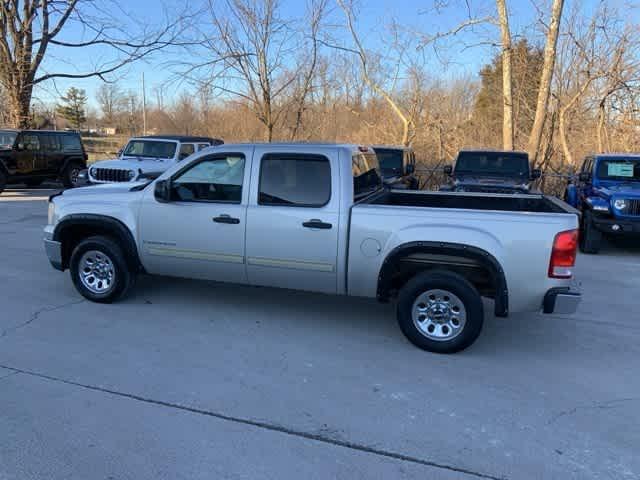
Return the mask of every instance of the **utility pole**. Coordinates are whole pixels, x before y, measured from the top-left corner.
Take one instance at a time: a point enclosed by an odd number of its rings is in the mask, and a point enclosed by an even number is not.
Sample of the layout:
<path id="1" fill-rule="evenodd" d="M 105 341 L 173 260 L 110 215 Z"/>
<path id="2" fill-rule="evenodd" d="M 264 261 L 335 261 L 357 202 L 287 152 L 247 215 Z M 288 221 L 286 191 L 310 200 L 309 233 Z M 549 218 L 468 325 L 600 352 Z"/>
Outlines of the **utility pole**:
<path id="1" fill-rule="evenodd" d="M 147 129 L 146 107 L 146 96 L 145 81 L 144 72 L 142 72 L 142 100 L 143 122 L 143 135 L 146 135 Z"/>

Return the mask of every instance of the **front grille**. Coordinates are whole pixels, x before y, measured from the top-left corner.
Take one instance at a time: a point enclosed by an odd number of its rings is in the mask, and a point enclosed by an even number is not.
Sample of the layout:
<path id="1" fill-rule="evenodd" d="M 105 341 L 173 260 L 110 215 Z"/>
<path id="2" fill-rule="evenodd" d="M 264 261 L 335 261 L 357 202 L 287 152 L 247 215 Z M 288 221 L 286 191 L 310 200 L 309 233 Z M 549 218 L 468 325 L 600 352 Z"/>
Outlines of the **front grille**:
<path id="1" fill-rule="evenodd" d="M 98 168 L 94 167 L 90 171 L 93 178 L 98 181 L 109 182 L 126 182 L 130 181 L 129 174 L 129 170 L 119 169 L 102 168 Z"/>
<path id="2" fill-rule="evenodd" d="M 627 214 L 630 215 L 636 216 L 640 216 L 640 200 L 636 199 L 630 199 L 632 200 L 628 200 L 629 204 L 627 211 Z"/>

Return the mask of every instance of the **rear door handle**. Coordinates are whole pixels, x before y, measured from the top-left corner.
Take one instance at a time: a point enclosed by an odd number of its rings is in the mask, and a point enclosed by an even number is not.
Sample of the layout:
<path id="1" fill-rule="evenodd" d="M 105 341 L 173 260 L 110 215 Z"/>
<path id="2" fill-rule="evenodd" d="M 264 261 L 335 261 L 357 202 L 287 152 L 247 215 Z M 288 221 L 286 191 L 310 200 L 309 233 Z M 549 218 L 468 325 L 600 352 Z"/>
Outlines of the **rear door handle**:
<path id="1" fill-rule="evenodd" d="M 332 228 L 332 224 L 323 222 L 321 220 L 317 219 L 312 219 L 310 220 L 302 223 L 303 227 L 307 228 L 324 229 L 330 229 Z"/>
<path id="2" fill-rule="evenodd" d="M 232 217 L 231 216 L 226 214 L 223 214 L 213 218 L 213 221 L 217 223 L 234 224 L 238 224 L 240 223 L 240 219 Z"/>

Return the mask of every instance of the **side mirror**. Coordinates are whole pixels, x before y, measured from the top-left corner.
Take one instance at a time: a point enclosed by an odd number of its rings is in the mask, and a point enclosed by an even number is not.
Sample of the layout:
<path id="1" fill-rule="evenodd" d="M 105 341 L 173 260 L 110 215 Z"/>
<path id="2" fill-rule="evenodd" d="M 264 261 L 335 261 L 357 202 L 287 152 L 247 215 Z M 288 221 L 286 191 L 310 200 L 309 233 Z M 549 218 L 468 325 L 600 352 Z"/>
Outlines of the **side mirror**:
<path id="1" fill-rule="evenodd" d="M 531 172 L 531 180 L 535 180 L 540 178 L 542 174 L 541 170 L 539 169 L 533 169 Z"/>
<path id="2" fill-rule="evenodd" d="M 406 167 L 406 174 L 409 175 L 413 174 L 415 171 L 415 165 L 411 164 L 408 164 Z"/>
<path id="3" fill-rule="evenodd" d="M 443 170 L 446 175 L 451 176 L 453 171 L 453 169 L 451 165 L 448 165 L 444 166 Z"/>
<path id="4" fill-rule="evenodd" d="M 579 181 L 583 182 L 587 182 L 591 181 L 591 173 L 587 172 L 581 172 L 578 177 Z"/>
<path id="5" fill-rule="evenodd" d="M 171 184 L 170 180 L 160 180 L 155 183 L 154 188 L 154 196 L 157 201 L 163 203 L 167 203 L 171 201 Z"/>

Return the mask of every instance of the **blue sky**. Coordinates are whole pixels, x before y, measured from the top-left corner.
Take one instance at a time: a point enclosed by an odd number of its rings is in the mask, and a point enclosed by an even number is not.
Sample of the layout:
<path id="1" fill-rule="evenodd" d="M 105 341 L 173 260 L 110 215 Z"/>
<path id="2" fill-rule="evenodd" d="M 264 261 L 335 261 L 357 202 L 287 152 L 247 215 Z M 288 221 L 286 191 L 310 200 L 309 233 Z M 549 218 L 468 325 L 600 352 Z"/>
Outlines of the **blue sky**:
<path id="1" fill-rule="evenodd" d="M 409 0 L 361 0 L 357 15 L 357 26 L 369 49 L 384 49 L 383 38 L 385 26 L 393 19 L 411 31 L 433 34 L 450 30 L 466 18 L 467 14 L 464 0 L 439 1 L 449 5 L 439 11 L 433 11 L 434 0 L 413 1 Z M 432 50 L 427 50 L 428 64 L 431 76 L 447 78 L 464 75 L 476 75 L 480 67 L 487 62 L 495 52 L 495 47 L 489 44 L 498 38 L 498 32 L 494 27 L 482 26 L 464 32 L 448 43 L 445 55 L 449 61 L 446 69 L 435 59 Z M 132 90 L 141 93 L 141 73 L 145 73 L 148 98 L 153 101 L 153 88 L 166 83 L 172 75 L 168 62 L 180 55 L 184 60 L 185 52 L 165 51 L 120 71 L 114 77 L 125 90 Z M 108 4 L 109 13 L 121 19 L 123 28 L 133 31 L 140 28 L 141 23 L 149 26 L 160 25 L 183 8 L 183 2 L 172 2 L 163 7 L 155 0 L 136 0 L 117 4 Z M 65 50 L 52 48 L 43 68 L 49 71 L 85 71 L 95 64 L 110 58 L 109 52 L 100 48 Z M 510 16 L 512 33 L 524 35 L 535 40 L 540 39 L 535 20 L 538 16 L 531 0 L 507 0 Z M 71 85 L 85 89 L 91 105 L 95 106 L 95 94 L 102 80 L 94 78 L 78 80 L 60 80 L 41 85 L 36 92 L 37 101 L 53 102 Z M 306 3 L 302 0 L 281 0 L 285 17 L 300 18 L 304 13 Z M 334 3 L 330 0 L 332 11 L 328 20 L 332 26 L 333 36 L 348 42 L 346 35 L 338 26 L 345 19 Z M 474 16 L 494 15 L 495 4 L 493 0 L 469 0 Z M 90 32 L 83 31 L 77 24 L 71 24 L 58 38 L 70 41 L 90 38 Z M 640 18 L 638 3 L 627 0 L 608 0 L 609 4 L 625 10 L 626 5 L 636 5 L 628 12 L 637 22 Z M 589 12 L 600 0 L 567 0 L 565 9 L 569 9 L 576 3 Z M 166 93 L 166 101 L 186 86 L 171 86 Z M 207 19 L 204 15 L 193 21 L 205 29 Z M 197 8 L 199 0 L 187 0 L 194 5 L 192 11 Z M 550 0 L 534 0 L 538 3 Z"/>

